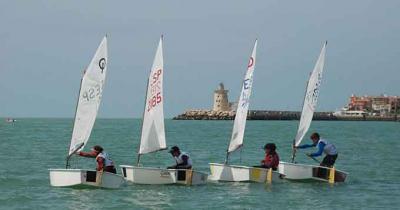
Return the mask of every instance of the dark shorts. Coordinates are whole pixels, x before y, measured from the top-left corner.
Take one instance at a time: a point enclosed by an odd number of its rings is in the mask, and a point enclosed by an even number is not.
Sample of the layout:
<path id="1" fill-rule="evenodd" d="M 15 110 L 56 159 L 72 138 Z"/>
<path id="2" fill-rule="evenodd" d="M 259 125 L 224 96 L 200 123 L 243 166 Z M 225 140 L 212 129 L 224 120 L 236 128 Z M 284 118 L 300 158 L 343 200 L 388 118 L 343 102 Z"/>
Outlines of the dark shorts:
<path id="1" fill-rule="evenodd" d="M 321 166 L 329 167 L 333 167 L 338 156 L 338 154 L 334 155 L 326 155 L 320 165 Z"/>
<path id="2" fill-rule="evenodd" d="M 167 167 L 167 169 L 191 169 L 192 167 L 193 166 L 183 165 L 177 165 L 173 166 Z"/>
<path id="3" fill-rule="evenodd" d="M 185 165 L 178 165 L 177 164 L 176 169 L 191 169 L 192 167 L 193 166 Z"/>
<path id="4" fill-rule="evenodd" d="M 114 166 L 108 166 L 104 168 L 104 171 L 111 173 L 112 173 L 116 174 L 116 170 Z"/>

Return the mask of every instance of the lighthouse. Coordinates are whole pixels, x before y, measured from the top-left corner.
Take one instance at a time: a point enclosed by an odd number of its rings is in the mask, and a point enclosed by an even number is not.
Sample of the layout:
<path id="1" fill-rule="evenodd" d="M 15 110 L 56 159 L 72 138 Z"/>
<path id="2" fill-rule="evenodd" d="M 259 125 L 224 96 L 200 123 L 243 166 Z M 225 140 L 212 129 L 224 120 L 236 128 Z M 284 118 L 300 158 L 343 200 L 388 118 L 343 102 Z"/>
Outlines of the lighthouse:
<path id="1" fill-rule="evenodd" d="M 224 87 L 223 83 L 220 83 L 217 90 L 214 91 L 214 100 L 213 111 L 230 111 L 230 106 L 228 98 L 228 90 L 225 90 Z"/>

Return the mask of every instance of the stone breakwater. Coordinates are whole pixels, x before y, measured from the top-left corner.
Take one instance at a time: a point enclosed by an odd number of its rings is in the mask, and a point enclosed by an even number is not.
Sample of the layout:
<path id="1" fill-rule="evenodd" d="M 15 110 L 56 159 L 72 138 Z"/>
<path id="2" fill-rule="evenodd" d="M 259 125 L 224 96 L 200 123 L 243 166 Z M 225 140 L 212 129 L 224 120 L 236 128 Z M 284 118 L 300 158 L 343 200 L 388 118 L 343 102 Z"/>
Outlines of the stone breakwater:
<path id="1" fill-rule="evenodd" d="M 235 111 L 224 111 L 202 110 L 188 110 L 172 119 L 177 120 L 233 120 L 235 116 Z M 250 110 L 247 119 L 250 120 L 299 120 L 301 113 L 293 111 L 272 111 L 254 110 Z M 333 115 L 333 112 L 315 112 L 312 120 L 332 120 L 355 121 L 394 121 L 400 118 L 399 116 L 397 119 L 393 116 L 361 116 L 357 117 L 341 116 L 337 116 Z"/>

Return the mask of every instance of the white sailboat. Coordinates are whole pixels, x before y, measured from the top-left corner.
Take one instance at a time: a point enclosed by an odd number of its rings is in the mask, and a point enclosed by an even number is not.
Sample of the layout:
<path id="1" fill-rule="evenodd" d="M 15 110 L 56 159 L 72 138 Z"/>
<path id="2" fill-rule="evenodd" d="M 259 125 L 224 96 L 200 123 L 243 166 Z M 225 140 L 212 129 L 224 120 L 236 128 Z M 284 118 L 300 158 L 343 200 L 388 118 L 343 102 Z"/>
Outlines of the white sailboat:
<path id="1" fill-rule="evenodd" d="M 321 52 L 314 68 L 310 76 L 307 86 L 300 120 L 297 133 L 293 143 L 295 146 L 299 146 L 301 142 L 308 130 L 312 121 L 313 116 L 317 103 L 324 65 L 326 50 L 327 43 L 326 41 L 322 48 Z M 285 179 L 301 180 L 305 180 L 309 179 L 314 180 L 333 182 L 343 182 L 348 174 L 342 171 L 336 170 L 334 168 L 330 168 L 314 165 L 299 164 L 294 162 L 295 156 L 295 150 L 293 150 L 292 163 L 286 162 L 281 161 L 279 165 L 279 172 L 285 175 Z"/>
<path id="2" fill-rule="evenodd" d="M 101 100 L 106 75 L 108 59 L 107 48 L 107 37 L 104 37 L 97 50 L 81 80 L 81 83 L 77 105 L 74 124 L 70 146 L 67 159 L 66 169 L 49 169 L 50 173 L 50 182 L 51 186 L 63 187 L 84 185 L 89 186 L 109 188 L 117 188 L 123 185 L 125 181 L 122 176 L 107 172 L 99 172 L 95 170 L 77 169 L 69 169 L 69 160 L 71 156 L 83 149 L 89 139 L 97 115 Z"/>
<path id="3" fill-rule="evenodd" d="M 6 118 L 5 122 L 9 123 L 13 123 L 17 121 L 16 120 L 12 118 Z"/>
<path id="4" fill-rule="evenodd" d="M 148 80 L 148 84 L 144 111 L 142 128 L 141 139 L 138 154 L 137 166 L 121 165 L 122 173 L 127 180 L 137 184 L 183 184 L 188 185 L 205 184 L 207 178 L 207 174 L 195 171 L 191 169 L 166 169 L 151 167 L 144 167 L 140 166 L 140 157 L 141 155 L 167 149 L 166 143 L 164 123 L 163 105 L 164 101 L 163 88 L 163 75 L 164 71 L 163 64 L 163 51 L 162 47 L 163 37 L 161 36 L 154 60 Z"/>
<path id="5" fill-rule="evenodd" d="M 256 57 L 257 41 L 256 39 L 253 49 L 244 78 L 236 112 L 231 139 L 226 153 L 226 158 L 224 164 L 216 163 L 209 163 L 210 167 L 211 175 L 209 176 L 209 180 L 218 181 L 245 181 L 268 182 L 272 180 L 272 176 L 279 176 L 278 172 L 272 172 L 272 170 L 261 168 L 247 167 L 249 166 L 230 165 L 228 164 L 229 160 L 229 155 L 239 149 L 243 146 L 244 135 L 250 99 L 253 81 L 253 74 L 255 67 Z"/>

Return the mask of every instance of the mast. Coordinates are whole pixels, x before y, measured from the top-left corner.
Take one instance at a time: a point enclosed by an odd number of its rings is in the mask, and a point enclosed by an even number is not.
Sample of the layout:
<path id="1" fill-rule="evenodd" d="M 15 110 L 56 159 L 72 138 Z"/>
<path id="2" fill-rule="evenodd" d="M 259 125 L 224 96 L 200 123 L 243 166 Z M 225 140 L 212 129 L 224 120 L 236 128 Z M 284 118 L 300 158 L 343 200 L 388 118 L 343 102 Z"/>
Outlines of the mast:
<path id="1" fill-rule="evenodd" d="M 397 113 L 398 115 L 397 110 L 398 98 L 399 97 L 395 96 L 395 112 L 394 121 L 397 121 Z"/>
<path id="2" fill-rule="evenodd" d="M 296 149 L 294 148 L 295 146 L 295 139 L 293 139 L 292 149 L 292 153 L 291 162 L 294 163 L 294 160 L 296 156 Z M 306 84 L 306 88 L 305 90 L 303 103 L 302 108 L 303 110 L 304 105 L 307 92 L 309 81 L 309 79 L 308 79 Z M 299 121 L 298 127 L 297 131 L 299 129 L 300 125 L 301 115 L 304 113 L 301 113 Z M 312 74 L 312 72 L 310 72 L 310 77 Z"/>
<path id="3" fill-rule="evenodd" d="M 224 164 L 228 164 L 229 158 L 229 154 L 230 154 L 229 150 L 230 142 L 229 140 L 228 143 L 226 151 L 226 156 L 224 162 Z M 240 95 L 243 93 L 240 93 L 237 106 L 239 106 L 240 99 Z M 235 123 L 235 119 L 237 114 L 237 112 L 236 110 L 235 117 L 233 123 L 233 124 Z M 232 134 L 234 131 L 234 124 L 232 128 Z M 243 88 L 243 81 L 242 84 L 241 91 Z"/>
<path id="4" fill-rule="evenodd" d="M 86 68 L 83 72 L 83 74 L 81 78 L 80 83 L 78 95 L 76 105 L 75 114 L 73 124 L 72 131 L 74 130 L 76 117 L 77 113 L 77 110 L 79 102 L 80 94 L 82 93 L 80 93 L 81 91 L 83 78 L 86 72 Z M 66 169 L 70 168 L 69 161 L 72 156 L 72 155 L 78 150 L 74 151 L 74 153 L 70 154 L 66 157 Z M 83 145 L 77 148 L 79 149 L 85 144 L 82 144 Z"/>
<path id="5" fill-rule="evenodd" d="M 224 163 L 225 165 L 228 164 L 229 153 L 227 149 L 226 154 L 226 155 Z"/>
<path id="6" fill-rule="evenodd" d="M 148 92 L 148 86 L 150 78 L 148 78 L 146 87 L 146 91 L 144 103 L 143 115 L 142 119 L 141 134 L 143 131 L 144 119 L 146 108 L 146 104 Z M 137 155 L 137 166 L 139 166 L 140 162 L 141 155 L 139 151 L 140 151 L 141 141 L 139 141 L 139 145 Z M 151 68 L 150 72 L 150 74 L 152 70 Z"/>

